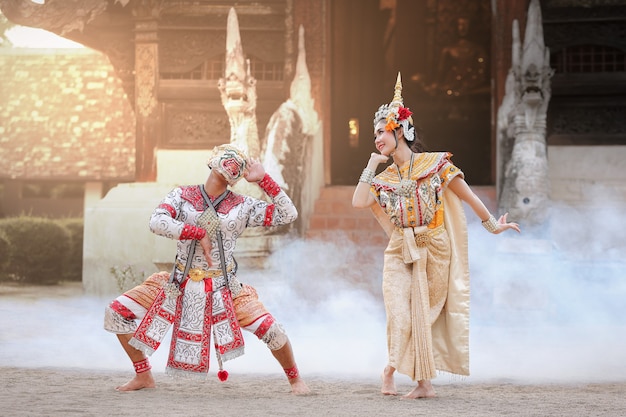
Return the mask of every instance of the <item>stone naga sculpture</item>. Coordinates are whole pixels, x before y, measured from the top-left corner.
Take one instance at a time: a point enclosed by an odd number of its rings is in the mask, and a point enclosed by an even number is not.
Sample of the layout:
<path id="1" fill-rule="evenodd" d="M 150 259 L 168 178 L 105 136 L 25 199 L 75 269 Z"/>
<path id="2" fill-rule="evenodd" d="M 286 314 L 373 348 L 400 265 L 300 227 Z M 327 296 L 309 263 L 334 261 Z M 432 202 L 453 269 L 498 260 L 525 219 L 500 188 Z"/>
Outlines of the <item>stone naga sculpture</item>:
<path id="1" fill-rule="evenodd" d="M 306 57 L 304 41 L 304 28 L 299 26 L 298 53 L 294 77 L 290 87 L 290 96 L 273 114 L 268 123 L 262 143 L 262 160 L 267 172 L 282 186 L 299 208 L 301 203 L 303 183 L 306 179 L 306 173 L 310 171 L 307 166 L 311 161 L 311 148 L 313 137 L 319 126 L 319 121 L 317 113 L 314 108 L 314 101 L 311 95 L 311 82 L 306 64 Z"/>
<path id="2" fill-rule="evenodd" d="M 535 227 L 539 228 L 547 219 L 550 206 L 550 185 L 548 171 L 546 132 L 547 109 L 551 94 L 550 81 L 553 71 L 549 65 L 549 51 L 544 44 L 541 10 L 538 0 L 531 0 L 529 8 L 523 48 L 521 44 L 518 20 L 513 21 L 512 66 L 507 77 L 503 101 L 498 113 L 497 129 L 498 151 L 498 182 L 497 186 L 499 211 L 508 211 L 511 219 L 531 229 Z"/>
<path id="3" fill-rule="evenodd" d="M 294 78 L 290 87 L 290 97 L 280 105 L 270 118 L 261 141 L 258 131 L 256 113 L 257 94 L 256 89 L 256 79 L 251 75 L 249 61 L 245 60 L 235 8 L 231 8 L 228 15 L 227 27 L 225 73 L 218 83 L 222 103 L 228 115 L 231 129 L 230 142 L 245 150 L 250 157 L 260 159 L 267 171 L 287 193 L 298 207 L 300 207 L 303 184 L 306 179 L 306 165 L 309 161 L 306 157 L 316 131 L 319 127 L 319 120 L 311 93 L 311 82 L 306 64 L 306 55 L 304 45 L 304 28 L 299 26 L 298 53 Z M 258 198 L 263 198 L 262 194 L 256 186 L 250 186 L 242 181 L 236 185 L 241 191 Z"/>
<path id="4" fill-rule="evenodd" d="M 260 158 L 260 146 L 258 136 L 256 113 L 257 96 L 256 89 L 256 80 L 250 73 L 250 65 L 249 60 L 245 60 L 241 40 L 238 21 L 235 9 L 231 8 L 228 15 L 226 41 L 225 68 L 224 77 L 219 79 L 218 84 L 222 104 L 229 118 L 231 131 L 230 142 L 240 148 L 252 158 Z"/>

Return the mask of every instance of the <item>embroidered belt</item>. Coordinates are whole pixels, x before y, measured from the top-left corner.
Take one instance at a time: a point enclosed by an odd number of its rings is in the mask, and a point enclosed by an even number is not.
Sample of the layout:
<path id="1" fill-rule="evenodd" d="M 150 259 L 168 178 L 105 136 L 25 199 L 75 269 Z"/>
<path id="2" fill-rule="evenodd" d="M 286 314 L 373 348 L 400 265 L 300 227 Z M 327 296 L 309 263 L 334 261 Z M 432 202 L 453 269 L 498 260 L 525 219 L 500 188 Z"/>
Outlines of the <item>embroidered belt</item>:
<path id="1" fill-rule="evenodd" d="M 403 259 L 405 263 L 413 263 L 421 258 L 420 249 L 426 247 L 427 244 L 432 237 L 444 231 L 445 227 L 442 225 L 430 230 L 425 226 L 421 226 L 417 228 L 408 227 L 406 228 L 396 228 L 398 232 L 402 235 L 403 243 L 402 254 L 403 252 Z"/>
<path id="2" fill-rule="evenodd" d="M 415 234 L 414 236 L 417 247 L 424 247 L 429 242 L 430 238 L 440 233 L 446 229 L 442 226 L 439 226 L 433 229 L 429 229 L 426 231 Z"/>
<path id="3" fill-rule="evenodd" d="M 208 270 L 200 268 L 191 268 L 188 272 L 189 279 L 196 282 L 200 281 L 206 278 L 212 278 L 221 277 L 223 274 L 221 269 Z M 184 272 L 186 266 L 176 261 L 176 267 L 179 271 Z M 227 272 L 231 272 L 235 265 L 231 263 L 227 268 Z"/>

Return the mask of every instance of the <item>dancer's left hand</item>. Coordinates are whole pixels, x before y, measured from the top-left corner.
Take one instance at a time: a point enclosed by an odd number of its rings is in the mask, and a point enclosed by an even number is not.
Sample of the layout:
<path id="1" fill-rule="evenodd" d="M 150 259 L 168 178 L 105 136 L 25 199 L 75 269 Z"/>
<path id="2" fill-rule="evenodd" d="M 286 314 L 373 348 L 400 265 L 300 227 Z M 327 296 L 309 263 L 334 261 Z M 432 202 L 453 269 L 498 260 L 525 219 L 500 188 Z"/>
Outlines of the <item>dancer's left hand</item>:
<path id="1" fill-rule="evenodd" d="M 248 165 L 246 172 L 244 174 L 244 178 L 249 182 L 257 182 L 263 179 L 265 175 L 265 170 L 262 164 L 256 159 L 250 159 Z"/>
<path id="2" fill-rule="evenodd" d="M 494 232 L 494 234 L 498 234 L 510 229 L 517 231 L 518 233 L 522 233 L 521 232 L 520 226 L 516 223 L 512 222 L 507 222 L 507 219 L 508 213 L 503 214 L 505 215 L 500 216 L 500 217 L 497 222 L 498 223 L 498 227 L 497 231 Z"/>

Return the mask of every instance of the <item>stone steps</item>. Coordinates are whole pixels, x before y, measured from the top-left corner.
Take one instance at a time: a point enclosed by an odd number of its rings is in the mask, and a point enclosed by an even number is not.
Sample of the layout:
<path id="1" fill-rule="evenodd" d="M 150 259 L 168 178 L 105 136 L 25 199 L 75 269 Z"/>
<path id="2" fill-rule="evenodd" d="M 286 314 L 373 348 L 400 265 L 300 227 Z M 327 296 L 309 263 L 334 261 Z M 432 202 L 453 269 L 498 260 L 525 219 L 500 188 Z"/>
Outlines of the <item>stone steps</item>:
<path id="1" fill-rule="evenodd" d="M 369 209 L 359 209 L 353 208 L 351 203 L 354 186 L 329 186 L 322 189 L 319 197 L 315 204 L 314 212 L 309 220 L 309 226 L 306 233 L 308 239 L 334 240 L 337 234 L 343 234 L 356 243 L 371 244 L 386 244 L 388 238 Z"/>

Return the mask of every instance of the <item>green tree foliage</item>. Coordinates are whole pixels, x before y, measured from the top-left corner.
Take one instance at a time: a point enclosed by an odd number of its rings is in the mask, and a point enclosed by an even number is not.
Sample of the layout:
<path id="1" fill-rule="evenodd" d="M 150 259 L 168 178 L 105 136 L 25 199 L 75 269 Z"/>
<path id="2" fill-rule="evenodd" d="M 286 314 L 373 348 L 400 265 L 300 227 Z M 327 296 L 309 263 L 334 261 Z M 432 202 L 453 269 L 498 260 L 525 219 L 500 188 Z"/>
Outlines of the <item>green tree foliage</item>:
<path id="1" fill-rule="evenodd" d="M 65 270 L 65 275 L 64 280 L 69 281 L 82 281 L 83 249 L 83 242 L 84 220 L 81 218 L 68 218 L 60 220 L 60 224 L 66 228 L 69 233 L 70 241 L 70 246 L 68 256 L 67 268 Z"/>
<path id="2" fill-rule="evenodd" d="M 2 281 L 5 276 L 6 270 L 9 264 L 9 255 L 10 243 L 5 233 L 0 229 L 0 281 Z"/>
<path id="3" fill-rule="evenodd" d="M 70 232 L 58 221 L 45 218 L 21 216 L 0 220 L 0 229 L 4 232 L 9 242 L 8 259 L 8 265 L 5 271 L 5 276 L 15 281 L 34 284 L 55 284 L 63 280 L 66 275 L 71 247 L 71 239 Z"/>

